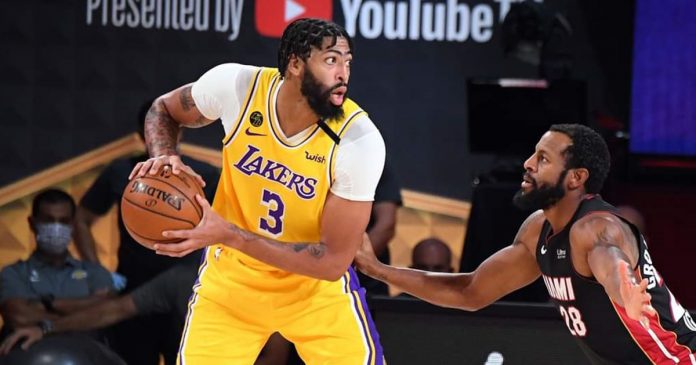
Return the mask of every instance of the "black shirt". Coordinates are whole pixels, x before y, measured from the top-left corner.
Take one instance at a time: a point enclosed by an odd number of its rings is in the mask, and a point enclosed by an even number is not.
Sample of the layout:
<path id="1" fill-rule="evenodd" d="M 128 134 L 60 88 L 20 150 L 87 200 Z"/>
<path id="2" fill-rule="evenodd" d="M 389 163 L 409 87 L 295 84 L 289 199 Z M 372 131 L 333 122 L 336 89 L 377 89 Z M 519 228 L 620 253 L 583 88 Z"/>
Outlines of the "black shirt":
<path id="1" fill-rule="evenodd" d="M 652 296 L 651 303 L 658 313 L 660 318 L 651 318 L 649 330 L 644 329 L 638 322 L 628 318 L 624 309 L 612 301 L 594 277 L 583 277 L 574 270 L 571 258 L 570 230 L 573 224 L 585 215 L 595 212 L 608 212 L 616 215 L 616 209 L 594 194 L 583 201 L 570 221 L 562 231 L 554 233 L 548 221 L 544 223 L 536 250 L 536 257 L 545 283 L 553 302 L 558 308 L 570 332 L 594 364 L 631 364 L 674 363 L 673 359 L 680 359 L 682 363 L 692 363 L 689 358 L 696 348 L 696 325 L 689 314 L 676 300 L 653 265 L 647 249 L 646 241 L 635 226 L 624 220 L 632 228 L 639 246 L 639 259 L 636 269 L 640 277 L 649 279 L 648 292 Z"/>

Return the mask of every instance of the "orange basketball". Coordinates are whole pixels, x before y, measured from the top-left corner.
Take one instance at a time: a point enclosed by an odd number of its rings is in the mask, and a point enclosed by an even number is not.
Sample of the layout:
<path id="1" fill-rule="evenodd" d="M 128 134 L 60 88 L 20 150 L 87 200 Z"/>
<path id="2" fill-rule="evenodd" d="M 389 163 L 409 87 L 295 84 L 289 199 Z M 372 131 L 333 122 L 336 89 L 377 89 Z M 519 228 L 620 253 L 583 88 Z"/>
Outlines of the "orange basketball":
<path id="1" fill-rule="evenodd" d="M 172 173 L 170 168 L 162 169 L 155 175 L 146 175 L 142 177 L 132 179 L 128 184 L 122 195 L 121 206 L 121 215 L 126 229 L 135 240 L 144 246 L 152 249 L 155 243 L 176 243 L 182 239 L 173 239 L 162 236 L 162 231 L 171 230 L 191 229 L 197 226 L 202 217 L 203 210 L 195 199 L 196 193 L 204 197 L 203 189 L 194 178 L 182 171 L 177 175 Z"/>

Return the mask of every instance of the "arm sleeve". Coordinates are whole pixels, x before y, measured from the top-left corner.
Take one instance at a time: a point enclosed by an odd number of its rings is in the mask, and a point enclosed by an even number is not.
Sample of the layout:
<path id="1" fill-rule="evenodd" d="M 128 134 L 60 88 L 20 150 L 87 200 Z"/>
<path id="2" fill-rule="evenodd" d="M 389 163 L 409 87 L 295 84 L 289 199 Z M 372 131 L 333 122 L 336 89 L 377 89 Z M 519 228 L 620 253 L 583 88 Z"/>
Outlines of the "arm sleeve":
<path id="1" fill-rule="evenodd" d="M 20 274 L 17 265 L 13 265 L 7 267 L 0 272 L 0 304 L 6 300 L 16 298 L 28 299 L 33 298 L 37 298 L 38 296 L 28 285 L 28 278 L 23 278 Z"/>
<path id="2" fill-rule="evenodd" d="M 85 262 L 85 266 L 88 272 L 90 294 L 93 294 L 99 290 L 108 289 L 112 291 L 115 291 L 113 280 L 111 275 L 109 271 L 102 266 L 98 264 Z"/>
<path id="3" fill-rule="evenodd" d="M 259 70 L 259 67 L 244 65 L 233 63 L 228 63 L 214 67 L 201 76 L 192 86 L 192 96 L 197 107 L 203 116 L 211 120 L 215 120 L 222 118 L 225 133 L 229 133 L 232 127 L 231 123 L 233 123 L 239 113 L 246 94 L 255 72 Z"/>
<path id="4" fill-rule="evenodd" d="M 352 124 L 341 139 L 337 152 L 337 158 L 335 168 L 335 179 L 331 189 L 332 193 L 344 199 L 355 201 L 373 201 L 375 190 L 383 170 L 385 158 L 385 147 L 381 135 L 369 117 L 362 116 Z"/>

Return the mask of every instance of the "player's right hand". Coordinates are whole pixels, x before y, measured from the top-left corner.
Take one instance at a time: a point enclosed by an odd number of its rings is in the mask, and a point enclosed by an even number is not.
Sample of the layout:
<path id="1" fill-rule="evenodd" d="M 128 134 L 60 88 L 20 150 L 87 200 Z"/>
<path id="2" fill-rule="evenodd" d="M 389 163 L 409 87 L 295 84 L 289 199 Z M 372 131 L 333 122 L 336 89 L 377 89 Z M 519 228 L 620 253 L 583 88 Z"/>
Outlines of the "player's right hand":
<path id="1" fill-rule="evenodd" d="M 23 339 L 25 339 L 21 345 L 21 348 L 26 351 L 32 344 L 38 341 L 43 338 L 43 333 L 41 329 L 37 326 L 30 326 L 16 329 L 14 332 L 7 337 L 5 339 L 0 346 L 0 355 L 5 355 L 9 353 L 12 349 L 16 343 Z"/>
<path id="2" fill-rule="evenodd" d="M 372 244 L 367 233 L 363 233 L 363 239 L 361 245 L 356 254 L 354 262 L 356 267 L 362 272 L 368 275 L 371 268 L 373 264 L 377 263 L 378 261 L 373 249 Z"/>
<path id="3" fill-rule="evenodd" d="M 620 283 L 620 294 L 627 314 L 630 318 L 639 322 L 644 328 L 648 328 L 650 323 L 650 317 L 656 317 L 656 312 L 650 303 L 651 295 L 647 292 L 648 280 L 644 279 L 638 283 L 628 263 L 624 263 L 619 269 Z"/>
<path id="4" fill-rule="evenodd" d="M 162 156 L 152 157 L 145 161 L 138 162 L 132 171 L 129 176 L 129 181 L 135 177 L 142 177 L 147 174 L 154 175 L 158 173 L 161 168 L 168 169 L 166 168 L 171 168 L 173 174 L 177 175 L 182 170 L 197 180 L 202 187 L 205 187 L 205 182 L 200 175 L 188 166 L 183 163 L 180 156 L 176 155 L 160 155 Z"/>

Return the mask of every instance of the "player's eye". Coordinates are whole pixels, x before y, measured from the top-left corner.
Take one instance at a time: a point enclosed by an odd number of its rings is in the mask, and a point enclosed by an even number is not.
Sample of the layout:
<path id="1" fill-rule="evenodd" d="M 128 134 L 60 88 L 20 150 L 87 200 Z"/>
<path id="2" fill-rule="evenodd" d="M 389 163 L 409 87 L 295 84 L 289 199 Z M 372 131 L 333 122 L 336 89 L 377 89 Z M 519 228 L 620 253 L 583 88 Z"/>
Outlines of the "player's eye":
<path id="1" fill-rule="evenodd" d="M 332 65 L 336 63 L 336 57 L 329 57 L 326 59 L 326 63 L 330 65 Z"/>

